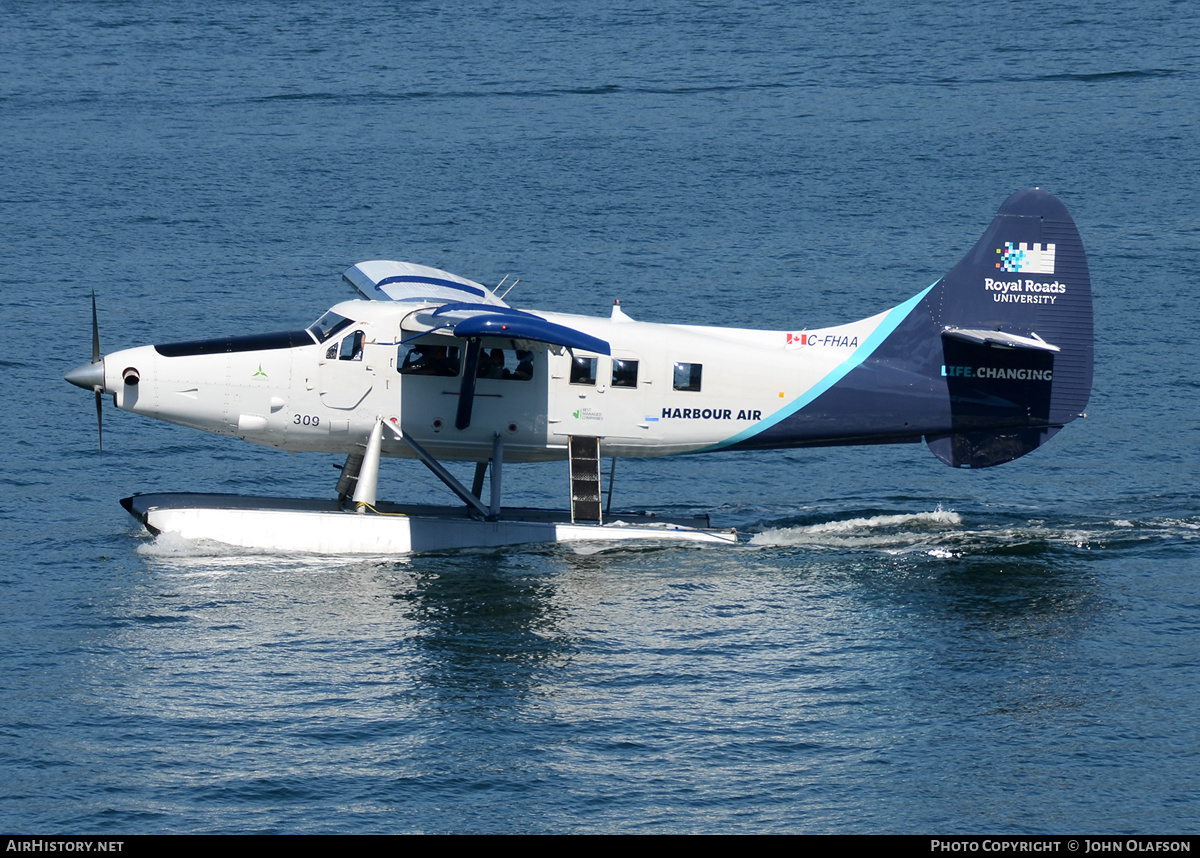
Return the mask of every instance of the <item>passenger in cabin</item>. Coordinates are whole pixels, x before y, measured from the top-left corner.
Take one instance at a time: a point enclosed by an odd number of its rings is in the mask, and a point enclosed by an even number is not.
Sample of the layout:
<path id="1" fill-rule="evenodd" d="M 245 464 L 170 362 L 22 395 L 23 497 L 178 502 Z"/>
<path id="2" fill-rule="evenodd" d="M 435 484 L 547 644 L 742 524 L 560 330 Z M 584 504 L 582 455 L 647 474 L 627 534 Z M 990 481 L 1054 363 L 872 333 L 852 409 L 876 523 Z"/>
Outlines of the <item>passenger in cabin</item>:
<path id="1" fill-rule="evenodd" d="M 408 349 L 398 372 L 405 374 L 450 377 L 457 376 L 459 367 L 459 351 L 457 347 L 449 347 L 441 345 L 426 345 L 418 344 L 410 347 L 400 346 L 400 350 Z"/>
<path id="2" fill-rule="evenodd" d="M 422 346 L 417 345 L 408 348 L 398 372 L 404 374 L 418 374 L 425 365 L 428 358 Z M 405 350 L 405 346 L 400 346 L 401 351 Z"/>
<path id="3" fill-rule="evenodd" d="M 506 378 L 505 361 L 504 351 L 498 347 L 489 352 L 485 352 L 481 357 L 477 374 L 479 378 L 500 379 Z"/>
<path id="4" fill-rule="evenodd" d="M 432 347 L 429 363 L 430 370 L 427 374 L 446 377 L 456 376 L 458 372 L 458 349 L 445 346 L 438 345 Z"/>
<path id="5" fill-rule="evenodd" d="M 477 378 L 503 380 L 530 380 L 533 375 L 533 352 L 526 350 L 507 350 L 499 348 L 481 350 L 477 372 Z"/>
<path id="6" fill-rule="evenodd" d="M 533 352 L 528 350 L 516 350 L 516 356 L 518 360 L 518 365 L 512 377 L 518 380 L 528 380 L 532 378 L 533 372 Z"/>

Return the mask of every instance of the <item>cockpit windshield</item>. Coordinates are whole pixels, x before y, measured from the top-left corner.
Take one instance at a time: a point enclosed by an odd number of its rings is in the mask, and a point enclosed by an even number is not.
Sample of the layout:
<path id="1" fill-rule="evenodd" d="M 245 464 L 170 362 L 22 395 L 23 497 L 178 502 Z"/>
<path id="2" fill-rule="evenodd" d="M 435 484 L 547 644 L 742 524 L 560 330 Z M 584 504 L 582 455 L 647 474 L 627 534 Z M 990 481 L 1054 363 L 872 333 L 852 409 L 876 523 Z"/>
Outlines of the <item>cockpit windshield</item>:
<path id="1" fill-rule="evenodd" d="M 323 343 L 353 323 L 350 320 L 329 310 L 306 330 L 316 339 L 318 343 Z"/>

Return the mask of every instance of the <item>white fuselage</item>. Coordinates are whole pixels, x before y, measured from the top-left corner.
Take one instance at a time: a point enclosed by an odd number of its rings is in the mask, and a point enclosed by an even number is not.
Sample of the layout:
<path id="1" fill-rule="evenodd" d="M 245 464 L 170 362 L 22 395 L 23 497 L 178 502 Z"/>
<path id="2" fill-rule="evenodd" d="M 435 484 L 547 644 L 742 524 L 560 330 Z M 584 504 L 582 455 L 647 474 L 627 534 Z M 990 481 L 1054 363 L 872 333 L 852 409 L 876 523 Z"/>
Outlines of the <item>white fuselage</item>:
<path id="1" fill-rule="evenodd" d="M 499 433 L 509 462 L 564 458 L 569 435 L 602 437 L 606 456 L 657 456 L 726 446 L 790 412 L 838 374 L 885 324 L 889 313 L 830 329 L 776 332 L 635 322 L 615 307 L 611 319 L 546 313 L 541 317 L 604 340 L 611 345 L 611 355 L 593 354 L 526 341 L 487 337 L 481 341 L 485 362 L 498 350 L 496 378 L 479 371 L 467 428 L 456 428 L 466 342 L 414 322 L 419 310 L 413 304 L 345 301 L 332 309 L 352 323 L 324 341 L 289 347 L 189 354 L 181 347 L 147 346 L 111 353 L 104 359 L 104 387 L 120 409 L 285 450 L 349 453 L 360 447 L 378 419 L 391 422 L 441 459 L 484 461 L 492 454 L 494 438 Z M 458 351 L 456 373 L 423 374 L 405 369 L 413 344 Z M 382 455 L 408 457 L 413 451 L 397 438 L 385 436 Z M 527 361 L 520 372 L 514 370 L 519 358 Z"/>

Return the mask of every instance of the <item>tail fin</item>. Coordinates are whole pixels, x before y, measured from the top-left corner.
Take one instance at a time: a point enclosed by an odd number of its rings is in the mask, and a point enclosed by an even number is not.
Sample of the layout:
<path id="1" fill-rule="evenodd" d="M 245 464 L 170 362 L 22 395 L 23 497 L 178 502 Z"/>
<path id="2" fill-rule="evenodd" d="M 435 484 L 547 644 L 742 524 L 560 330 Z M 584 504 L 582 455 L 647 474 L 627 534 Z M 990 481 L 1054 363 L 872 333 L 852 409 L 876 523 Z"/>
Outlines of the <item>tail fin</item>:
<path id="1" fill-rule="evenodd" d="M 941 370 L 949 398 L 951 432 L 926 436 L 926 443 L 938 458 L 955 467 L 986 467 L 1006 462 L 1030 452 L 1083 412 L 1090 394 L 1093 368 L 1093 325 L 1090 280 L 1083 246 L 1077 230 L 1065 208 L 1052 194 L 1033 187 L 1010 195 L 974 249 L 928 293 L 924 302 L 936 327 L 941 330 L 943 361 Z"/>

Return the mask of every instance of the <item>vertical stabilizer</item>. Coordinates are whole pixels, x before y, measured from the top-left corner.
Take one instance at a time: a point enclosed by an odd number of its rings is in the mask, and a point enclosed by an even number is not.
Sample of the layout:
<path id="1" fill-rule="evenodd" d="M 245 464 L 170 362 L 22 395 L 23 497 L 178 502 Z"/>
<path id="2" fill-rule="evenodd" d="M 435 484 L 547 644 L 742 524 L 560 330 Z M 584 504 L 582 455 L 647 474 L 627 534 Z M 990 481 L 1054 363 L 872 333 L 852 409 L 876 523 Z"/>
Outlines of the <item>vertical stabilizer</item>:
<path id="1" fill-rule="evenodd" d="M 941 333 L 943 356 L 941 369 L 950 402 L 951 432 L 925 436 L 930 449 L 945 462 L 958 467 L 985 467 L 1009 461 L 1034 449 L 1083 412 L 1090 395 L 1093 363 L 1092 295 L 1086 258 L 1078 231 L 1064 206 L 1052 194 L 1033 187 L 1010 195 L 975 248 L 935 286 L 925 300 L 932 320 Z"/>

